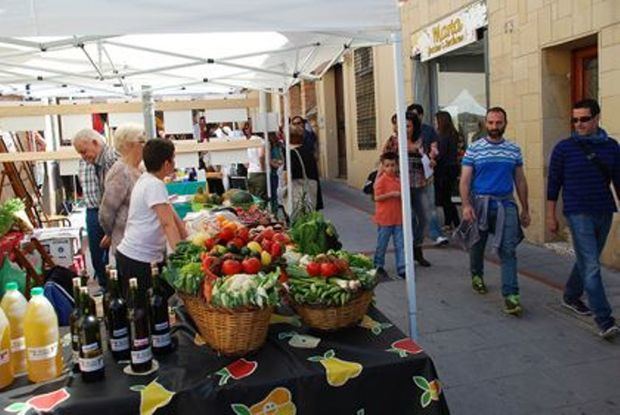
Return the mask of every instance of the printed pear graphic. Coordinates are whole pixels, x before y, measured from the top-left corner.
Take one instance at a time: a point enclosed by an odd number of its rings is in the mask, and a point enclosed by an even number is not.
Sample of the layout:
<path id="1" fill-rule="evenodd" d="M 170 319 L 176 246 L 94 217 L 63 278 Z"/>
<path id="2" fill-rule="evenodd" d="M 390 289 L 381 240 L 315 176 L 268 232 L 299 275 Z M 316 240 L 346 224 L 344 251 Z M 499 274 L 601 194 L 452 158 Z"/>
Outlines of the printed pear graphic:
<path id="1" fill-rule="evenodd" d="M 335 387 L 339 387 L 347 383 L 350 379 L 355 378 L 360 375 L 363 369 L 362 365 L 356 362 L 346 361 L 335 357 L 335 353 L 333 349 L 329 349 L 323 356 L 313 356 L 308 358 L 309 361 L 316 362 L 320 362 L 324 367 L 326 371 L 326 375 L 328 384 Z"/>
<path id="2" fill-rule="evenodd" d="M 377 321 L 373 319 L 368 315 L 364 315 L 363 319 L 358 325 L 363 328 L 370 330 L 374 334 L 378 336 L 386 329 L 392 327 L 393 325 L 389 323 L 382 323 Z"/>
<path id="3" fill-rule="evenodd" d="M 147 385 L 134 385 L 129 388 L 132 390 L 141 393 L 140 415 L 153 415 L 156 410 L 167 405 L 172 399 L 175 393 L 168 390 L 159 383 L 158 383 L 156 379 Z"/>

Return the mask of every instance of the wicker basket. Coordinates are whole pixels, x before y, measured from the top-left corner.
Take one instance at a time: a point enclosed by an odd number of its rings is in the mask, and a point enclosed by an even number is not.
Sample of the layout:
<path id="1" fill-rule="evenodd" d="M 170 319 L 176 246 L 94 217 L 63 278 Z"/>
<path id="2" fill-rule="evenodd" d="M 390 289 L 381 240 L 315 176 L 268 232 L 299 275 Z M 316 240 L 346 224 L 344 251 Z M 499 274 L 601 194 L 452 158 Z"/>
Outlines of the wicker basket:
<path id="1" fill-rule="evenodd" d="M 347 327 L 353 326 L 361 320 L 366 313 L 373 298 L 373 290 L 366 290 L 342 306 L 336 307 L 330 307 L 302 304 L 292 302 L 292 306 L 302 319 L 309 327 L 325 331 L 332 331 Z"/>
<path id="2" fill-rule="evenodd" d="M 259 349 L 265 342 L 268 330 L 272 307 L 260 308 L 249 308 L 242 310 L 231 310 L 212 307 L 206 304 L 202 298 L 181 293 L 177 293 L 183 301 L 188 312 L 194 321 L 200 333 L 207 344 L 222 355 L 233 356 L 241 356 Z"/>

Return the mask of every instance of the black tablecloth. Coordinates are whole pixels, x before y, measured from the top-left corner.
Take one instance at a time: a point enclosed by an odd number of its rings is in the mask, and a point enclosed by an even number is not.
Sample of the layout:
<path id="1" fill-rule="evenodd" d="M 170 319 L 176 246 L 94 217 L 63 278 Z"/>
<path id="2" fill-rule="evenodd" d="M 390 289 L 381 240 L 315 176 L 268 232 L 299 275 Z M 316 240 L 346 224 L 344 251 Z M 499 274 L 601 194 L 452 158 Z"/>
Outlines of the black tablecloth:
<path id="1" fill-rule="evenodd" d="M 273 316 L 266 345 L 259 351 L 242 359 L 219 357 L 209 347 L 197 346 L 190 330 L 180 324 L 175 333 L 179 347 L 174 353 L 159 359 L 160 367 L 158 372 L 148 376 L 136 377 L 125 375 L 120 366 L 106 353 L 106 380 L 91 384 L 83 383 L 79 375 L 70 374 L 44 385 L 29 385 L 24 376 L 0 394 L 0 409 L 22 415 L 44 411 L 59 414 L 117 415 L 126 414 L 232 414 L 243 415 L 264 414 L 283 415 L 328 414 L 332 415 L 407 414 L 445 414 L 449 412 L 431 359 L 378 311 L 372 308 L 359 326 L 334 333 L 317 332 L 300 325 L 296 316 Z"/>

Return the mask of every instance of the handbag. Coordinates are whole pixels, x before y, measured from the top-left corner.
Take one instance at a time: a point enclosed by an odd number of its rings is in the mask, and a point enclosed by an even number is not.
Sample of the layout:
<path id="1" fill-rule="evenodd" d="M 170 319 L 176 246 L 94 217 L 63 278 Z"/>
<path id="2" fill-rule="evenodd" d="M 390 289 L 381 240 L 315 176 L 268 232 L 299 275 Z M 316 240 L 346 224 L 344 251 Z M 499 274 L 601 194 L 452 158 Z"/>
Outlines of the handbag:
<path id="1" fill-rule="evenodd" d="M 285 206 L 288 206 L 288 198 L 292 196 L 292 211 L 290 215 L 291 221 L 304 214 L 316 210 L 318 183 L 316 180 L 308 179 L 302 157 L 296 149 L 291 150 L 295 154 L 299 161 L 301 166 L 303 179 L 292 179 L 292 195 L 285 194 Z"/>
<path id="2" fill-rule="evenodd" d="M 371 171 L 367 177 L 366 181 L 362 189 L 362 190 L 364 194 L 373 195 L 374 193 L 374 186 L 378 172 L 376 169 L 372 171 Z"/>
<path id="3" fill-rule="evenodd" d="M 586 142 L 574 138 L 575 141 L 588 160 L 594 164 L 600 171 L 604 178 L 606 183 L 609 184 L 612 182 L 612 178 L 611 173 L 608 167 L 602 162 L 598 156 L 590 147 Z M 611 186 L 612 195 L 614 196 L 614 200 L 617 204 L 617 202 L 619 195 L 615 194 L 615 190 L 614 186 Z"/>

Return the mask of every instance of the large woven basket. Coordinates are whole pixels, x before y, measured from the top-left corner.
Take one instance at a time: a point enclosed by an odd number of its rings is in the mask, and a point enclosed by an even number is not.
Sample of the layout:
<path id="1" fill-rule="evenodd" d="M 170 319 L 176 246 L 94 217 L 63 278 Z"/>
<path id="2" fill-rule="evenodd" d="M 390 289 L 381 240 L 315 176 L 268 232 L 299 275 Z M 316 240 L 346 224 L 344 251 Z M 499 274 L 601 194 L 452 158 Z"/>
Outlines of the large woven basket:
<path id="1" fill-rule="evenodd" d="M 177 293 L 183 301 L 188 312 L 194 321 L 201 335 L 207 344 L 222 355 L 233 356 L 241 356 L 259 349 L 265 342 L 268 330 L 272 307 L 258 308 L 248 308 L 241 310 L 233 310 L 211 307 L 202 298 L 181 293 Z"/>
<path id="2" fill-rule="evenodd" d="M 366 314 L 373 297 L 373 290 L 362 291 L 360 295 L 354 298 L 342 306 L 336 307 L 329 307 L 305 304 L 291 303 L 292 306 L 304 322 L 309 327 L 325 331 L 332 331 L 351 326 L 357 324 Z"/>

